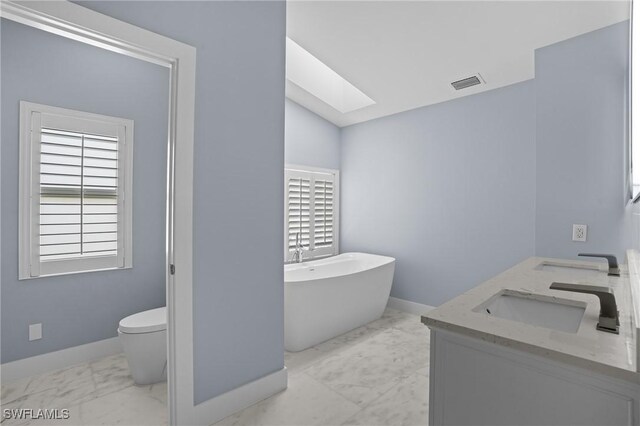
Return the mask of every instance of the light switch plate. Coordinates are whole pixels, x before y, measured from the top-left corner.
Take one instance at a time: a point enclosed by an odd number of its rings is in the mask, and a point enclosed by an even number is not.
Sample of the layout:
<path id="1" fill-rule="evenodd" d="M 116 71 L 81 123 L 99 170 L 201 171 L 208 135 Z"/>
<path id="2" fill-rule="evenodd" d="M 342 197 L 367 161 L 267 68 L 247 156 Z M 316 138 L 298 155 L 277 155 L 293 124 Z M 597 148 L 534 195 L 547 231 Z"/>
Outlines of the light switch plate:
<path id="1" fill-rule="evenodd" d="M 573 224 L 573 234 L 572 239 L 573 241 L 582 242 L 586 242 L 587 238 L 587 225 L 581 224 Z"/>
<path id="2" fill-rule="evenodd" d="M 35 324 L 30 324 L 29 327 L 29 341 L 32 341 L 37 340 L 42 338 L 42 323 L 39 323 Z"/>

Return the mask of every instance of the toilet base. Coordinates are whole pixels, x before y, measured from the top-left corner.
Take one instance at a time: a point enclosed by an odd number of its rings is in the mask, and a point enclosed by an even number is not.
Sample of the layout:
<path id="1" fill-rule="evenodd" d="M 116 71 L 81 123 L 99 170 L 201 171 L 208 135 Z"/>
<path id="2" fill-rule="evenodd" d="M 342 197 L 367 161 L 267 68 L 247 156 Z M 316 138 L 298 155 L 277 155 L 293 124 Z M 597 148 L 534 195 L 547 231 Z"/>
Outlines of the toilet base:
<path id="1" fill-rule="evenodd" d="M 118 334 L 123 347 L 131 375 L 134 381 L 137 385 L 147 385 L 162 382 L 167 380 L 167 335 L 166 330 L 147 333 L 139 333 L 135 334 L 123 333 L 118 329 Z"/>

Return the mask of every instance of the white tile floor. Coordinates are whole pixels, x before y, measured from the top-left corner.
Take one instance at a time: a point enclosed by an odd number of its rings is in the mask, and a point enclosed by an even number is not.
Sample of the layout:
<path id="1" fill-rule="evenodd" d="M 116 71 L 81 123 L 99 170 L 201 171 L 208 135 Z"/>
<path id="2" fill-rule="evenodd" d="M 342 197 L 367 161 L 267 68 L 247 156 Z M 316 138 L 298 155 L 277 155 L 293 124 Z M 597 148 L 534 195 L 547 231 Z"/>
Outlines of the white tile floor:
<path id="1" fill-rule="evenodd" d="M 122 425 L 160 425 L 167 424 L 166 408 L 167 400 L 167 388 L 165 383 L 148 386 L 135 386 L 130 376 L 126 360 L 123 354 L 119 354 L 88 363 L 3 385 L 1 397 L 2 409 L 52 409 L 69 409 L 69 419 L 56 421 L 40 419 L 30 421 L 24 420 L 2 419 L 1 426 L 18 425 Z"/>
<path id="2" fill-rule="evenodd" d="M 2 419 L 2 426 L 15 425 L 48 425 L 52 424 L 69 425 L 159 425 L 166 424 L 167 383 L 148 386 L 135 386 L 130 376 L 126 359 L 122 353 L 88 363 L 18 381 L 2 386 L 2 409 L 17 409 L 21 408 L 34 409 L 69 409 L 69 419 L 56 421 L 40 419 L 31 421 L 24 420 Z"/>
<path id="3" fill-rule="evenodd" d="M 322 425 L 426 425 L 428 409 L 429 342 L 428 329 L 419 322 L 420 317 L 388 309 L 381 319 L 304 351 L 284 354 L 289 374 L 289 388 L 280 393 L 221 421 L 216 425 L 294 425 L 299 426 Z M 166 384 L 138 387 L 133 384 L 123 355 L 116 355 L 93 362 L 2 386 L 2 408 L 69 408 L 70 419 L 56 422 L 2 420 L 2 426 L 55 424 L 72 425 L 166 425 Z"/>
<path id="4" fill-rule="evenodd" d="M 301 352 L 285 354 L 285 361 L 289 374 L 289 386 L 287 390 L 223 420 L 215 425 L 244 425 L 248 426 L 269 425 L 294 425 L 298 426 L 321 425 L 426 425 L 428 420 L 429 337 L 427 328 L 421 324 L 418 316 L 388 309 L 382 318 L 365 326 Z"/>

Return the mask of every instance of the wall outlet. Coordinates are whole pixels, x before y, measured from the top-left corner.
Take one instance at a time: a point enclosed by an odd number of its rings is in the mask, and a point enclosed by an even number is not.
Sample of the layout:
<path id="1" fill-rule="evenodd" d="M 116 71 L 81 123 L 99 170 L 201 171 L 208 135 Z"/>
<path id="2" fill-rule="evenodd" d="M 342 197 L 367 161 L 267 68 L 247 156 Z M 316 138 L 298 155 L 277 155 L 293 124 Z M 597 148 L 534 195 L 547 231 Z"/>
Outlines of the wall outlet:
<path id="1" fill-rule="evenodd" d="M 29 327 L 29 341 L 32 341 L 37 340 L 42 338 L 42 323 L 37 323 L 39 324 L 30 324 Z"/>
<path id="2" fill-rule="evenodd" d="M 587 238 L 587 225 L 581 224 L 573 224 L 573 234 L 572 239 L 573 241 L 582 242 L 586 242 Z"/>

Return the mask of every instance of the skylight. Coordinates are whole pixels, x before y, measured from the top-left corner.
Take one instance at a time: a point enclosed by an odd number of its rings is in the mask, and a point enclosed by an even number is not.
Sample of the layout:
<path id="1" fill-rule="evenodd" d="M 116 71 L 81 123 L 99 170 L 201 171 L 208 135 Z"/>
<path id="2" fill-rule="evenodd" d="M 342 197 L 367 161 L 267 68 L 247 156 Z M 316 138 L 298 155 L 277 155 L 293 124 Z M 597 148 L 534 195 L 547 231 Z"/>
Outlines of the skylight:
<path id="1" fill-rule="evenodd" d="M 377 103 L 321 61 L 292 40 L 287 37 L 286 42 L 286 75 L 288 80 L 321 100 L 342 113 L 347 113 Z"/>

